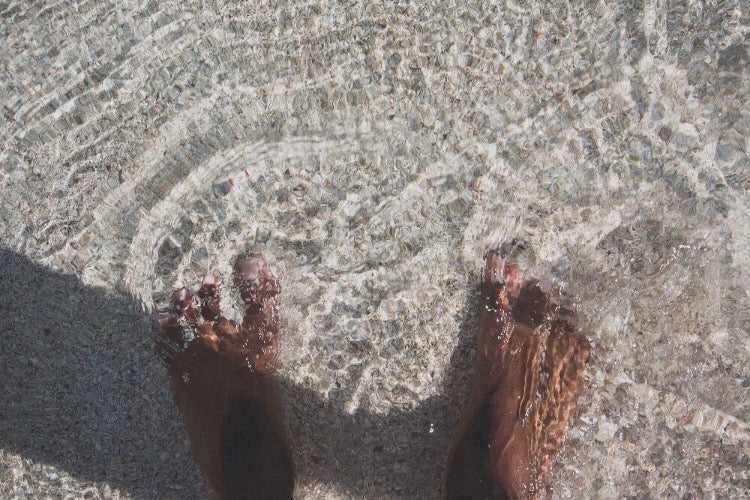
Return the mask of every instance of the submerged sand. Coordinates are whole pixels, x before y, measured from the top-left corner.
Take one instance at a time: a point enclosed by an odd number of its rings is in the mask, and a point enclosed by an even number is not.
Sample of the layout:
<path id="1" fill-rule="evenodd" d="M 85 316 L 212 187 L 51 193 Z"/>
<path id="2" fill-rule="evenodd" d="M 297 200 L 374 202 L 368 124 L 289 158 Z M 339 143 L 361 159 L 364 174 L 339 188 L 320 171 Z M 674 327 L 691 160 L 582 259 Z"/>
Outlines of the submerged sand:
<path id="1" fill-rule="evenodd" d="M 478 311 L 475 292 L 484 251 L 515 239 L 523 243 L 526 273 L 564 285 L 593 346 L 584 393 L 548 497 L 739 497 L 750 494 L 750 313 L 750 161 L 749 11 L 743 3 L 571 2 L 432 3 L 126 2 L 2 3 L 0 194 L 0 490 L 2 498 L 201 498 L 202 487 L 161 366 L 154 352 L 148 312 L 161 305 L 172 286 L 194 285 L 208 269 L 227 277 L 235 256 L 251 248 L 263 250 L 283 276 L 284 333 L 281 376 L 299 473 L 298 498 L 437 498 L 449 438 L 465 397 Z"/>

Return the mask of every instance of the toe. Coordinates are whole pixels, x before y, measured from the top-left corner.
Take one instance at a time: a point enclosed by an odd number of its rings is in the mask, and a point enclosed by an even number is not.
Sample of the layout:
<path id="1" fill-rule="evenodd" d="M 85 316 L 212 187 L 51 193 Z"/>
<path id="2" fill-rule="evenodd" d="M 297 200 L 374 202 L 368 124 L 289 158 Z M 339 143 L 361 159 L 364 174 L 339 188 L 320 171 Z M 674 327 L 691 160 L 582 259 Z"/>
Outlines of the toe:
<path id="1" fill-rule="evenodd" d="M 234 282 L 245 304 L 245 312 L 238 336 L 242 339 L 244 350 L 252 357 L 254 370 L 263 373 L 270 373 L 275 367 L 277 360 L 277 352 L 276 339 L 279 328 L 279 320 L 277 310 L 278 301 L 277 296 L 280 290 L 280 279 L 273 274 L 264 258 L 259 254 L 252 254 L 235 262 L 233 278 Z"/>
<path id="2" fill-rule="evenodd" d="M 234 283 L 246 305 L 251 306 L 262 305 L 264 301 L 268 300 L 278 294 L 280 290 L 280 279 L 273 274 L 264 258 L 259 254 L 252 254 L 246 257 L 238 259 L 234 267 L 233 279 Z"/>
<path id="3" fill-rule="evenodd" d="M 219 290 L 220 282 L 217 276 L 210 272 L 204 279 L 198 292 L 198 295 L 201 300 L 201 315 L 207 320 L 212 321 L 219 317 L 221 313 L 220 306 L 220 301 Z"/>
<path id="4" fill-rule="evenodd" d="M 488 253 L 485 259 L 485 265 L 482 282 L 482 291 L 485 308 L 485 314 L 500 315 L 510 312 L 519 296 L 523 287 L 523 272 L 519 266 L 507 262 L 496 249 Z"/>
<path id="5" fill-rule="evenodd" d="M 504 259 L 499 250 L 492 250 L 485 256 L 485 266 L 483 280 L 483 284 L 496 285 L 500 285 L 506 287 L 510 296 L 514 298 L 517 297 L 523 284 L 523 272 L 519 266 L 508 262 Z"/>
<path id="6" fill-rule="evenodd" d="M 195 304 L 193 294 L 186 288 L 181 288 L 173 292 L 171 299 L 172 311 L 176 316 L 184 318 L 187 322 L 193 326 L 197 324 L 199 314 Z"/>
<path id="7" fill-rule="evenodd" d="M 507 294 L 505 290 L 505 279 L 504 272 L 505 263 L 501 256 L 495 251 L 490 251 L 485 258 L 485 266 L 481 285 L 482 295 L 482 299 L 484 303 L 484 315 L 497 315 L 509 310 L 510 305 L 507 300 Z"/>
<path id="8" fill-rule="evenodd" d="M 247 366 L 247 360 L 252 360 L 254 370 L 262 373 L 271 372 L 275 368 L 277 357 L 276 337 L 279 329 L 278 304 L 278 294 L 280 290 L 280 279 L 273 274 L 264 258 L 257 253 L 237 260 L 234 267 L 233 280 L 245 304 L 245 313 L 241 325 L 222 315 L 220 307 L 220 294 L 221 282 L 215 274 L 209 273 L 202 281 L 196 297 L 188 288 L 177 289 L 172 293 L 169 308 L 154 315 L 158 351 L 173 369 L 183 366 L 182 361 L 199 359 L 205 361 L 215 354 L 230 363 L 235 363 L 239 366 Z"/>
<path id="9" fill-rule="evenodd" d="M 485 258 L 485 263 L 483 283 L 503 285 L 504 283 L 504 273 L 503 273 L 505 262 L 498 252 L 493 250 L 488 253 Z"/>
<path id="10" fill-rule="evenodd" d="M 511 299 L 515 299 L 518 297 L 523 285 L 523 272 L 516 264 L 510 264 L 506 262 L 503 269 L 504 279 L 507 291 Z"/>
<path id="11" fill-rule="evenodd" d="M 175 315 L 167 311 L 158 311 L 153 314 L 152 318 L 157 330 L 161 336 L 175 343 L 182 341 L 182 329 Z"/>

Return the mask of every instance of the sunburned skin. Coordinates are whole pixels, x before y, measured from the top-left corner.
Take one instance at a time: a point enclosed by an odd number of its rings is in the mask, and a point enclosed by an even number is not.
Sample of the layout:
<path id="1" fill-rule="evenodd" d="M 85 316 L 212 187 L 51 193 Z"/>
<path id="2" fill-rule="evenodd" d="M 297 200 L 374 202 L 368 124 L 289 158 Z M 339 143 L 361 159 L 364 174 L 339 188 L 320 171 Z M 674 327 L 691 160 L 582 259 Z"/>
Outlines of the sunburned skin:
<path id="1" fill-rule="evenodd" d="M 444 487 L 447 499 L 537 499 L 545 484 L 556 455 L 564 445 L 567 429 L 583 384 L 583 372 L 589 356 L 589 344 L 585 338 L 575 332 L 573 312 L 555 304 L 537 281 L 523 281 L 523 272 L 516 266 L 505 262 L 496 251 L 487 255 L 481 290 L 481 313 L 474 373 L 471 381 L 470 396 L 453 439 L 446 471 Z"/>
<path id="2" fill-rule="evenodd" d="M 199 466 L 210 499 L 292 499 L 295 478 L 294 466 L 284 423 L 284 414 L 274 374 L 276 366 L 279 327 L 278 304 L 280 281 L 271 271 L 262 256 L 256 254 L 238 260 L 234 267 L 233 280 L 245 304 L 245 314 L 241 325 L 222 316 L 219 306 L 219 279 L 214 275 L 207 275 L 200 287 L 197 300 L 188 289 L 174 291 L 170 310 L 157 314 L 158 328 L 157 348 L 168 365 L 171 387 L 190 437 L 192 453 Z"/>
<path id="3" fill-rule="evenodd" d="M 452 441 L 443 487 L 446 499 L 532 499 L 540 496 L 555 457 L 564 445 L 567 429 L 583 385 L 583 371 L 589 356 L 589 342 L 575 331 L 574 312 L 558 305 L 536 280 L 524 281 L 522 270 L 492 251 L 487 257 L 481 288 L 481 317 L 477 341 L 477 351 L 469 398 Z M 293 499 L 295 471 L 284 422 L 284 415 L 275 378 L 279 329 L 278 300 L 280 281 L 271 271 L 262 256 L 255 254 L 237 260 L 232 277 L 246 307 L 242 325 L 223 317 L 219 305 L 219 279 L 211 273 L 203 281 L 196 298 L 187 288 L 174 291 L 170 309 L 157 314 L 157 346 L 168 367 L 171 387 L 191 440 L 192 452 L 202 474 L 209 499 Z"/>

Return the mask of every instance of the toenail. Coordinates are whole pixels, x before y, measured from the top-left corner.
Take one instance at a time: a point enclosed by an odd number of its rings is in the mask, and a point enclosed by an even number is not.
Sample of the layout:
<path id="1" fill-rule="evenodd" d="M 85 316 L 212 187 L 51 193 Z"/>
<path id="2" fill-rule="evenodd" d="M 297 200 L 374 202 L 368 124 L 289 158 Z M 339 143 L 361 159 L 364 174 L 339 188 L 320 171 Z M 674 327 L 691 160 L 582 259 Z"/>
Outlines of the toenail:
<path id="1" fill-rule="evenodd" d="M 180 310 L 184 310 L 188 306 L 190 301 L 192 301 L 192 295 L 189 290 L 182 288 L 174 291 L 172 295 L 172 305 L 177 306 Z"/>
<path id="2" fill-rule="evenodd" d="M 212 273 L 208 273 L 204 278 L 201 286 L 199 290 L 198 295 L 203 298 L 215 294 L 219 286 L 220 282 L 217 276 Z"/>
<path id="3" fill-rule="evenodd" d="M 250 281 L 256 281 L 259 277 L 261 271 L 265 265 L 265 261 L 260 254 L 254 254 L 238 260 L 234 270 L 245 280 Z"/>

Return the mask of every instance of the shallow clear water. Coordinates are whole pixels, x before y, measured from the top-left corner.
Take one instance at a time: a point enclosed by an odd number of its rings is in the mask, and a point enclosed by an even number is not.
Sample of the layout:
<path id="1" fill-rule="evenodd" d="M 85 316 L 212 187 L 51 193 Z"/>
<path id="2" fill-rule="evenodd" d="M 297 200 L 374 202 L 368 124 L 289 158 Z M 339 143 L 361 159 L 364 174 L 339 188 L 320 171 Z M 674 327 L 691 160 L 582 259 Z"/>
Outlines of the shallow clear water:
<path id="1" fill-rule="evenodd" d="M 210 9 L 188 4 L 106 6 L 3 8 L 3 35 L 15 51 L 2 56 L 6 102 L 1 172 L 3 246 L 108 293 L 126 295 L 149 310 L 162 305 L 171 287 L 194 286 L 209 269 L 226 277 L 237 254 L 261 249 L 283 276 L 284 330 L 282 368 L 303 496 L 436 498 L 449 438 L 464 394 L 476 318 L 474 292 L 484 252 L 514 239 L 524 242 L 523 262 L 528 274 L 563 285 L 593 346 L 581 408 L 553 481 L 552 497 L 735 496 L 747 493 L 750 422 L 749 310 L 750 216 L 747 192 L 748 83 L 747 10 L 738 4 L 503 3 L 497 8 L 457 5 L 261 4 Z M 199 492 L 198 476 L 188 467 L 152 481 L 178 483 Z M 164 400 L 150 403 L 172 412 L 170 395 L 157 377 L 151 389 Z M 112 479 L 125 497 L 155 490 Z M 148 324 L 137 323 L 131 335 L 148 339 Z M 27 488 L 48 488 L 35 471 Z M 179 424 L 169 423 L 167 433 L 180 440 Z M 71 485 L 91 480 L 72 472 Z M 113 402 L 104 413 L 126 411 Z M 24 491 L 23 481 L 6 480 Z"/>

